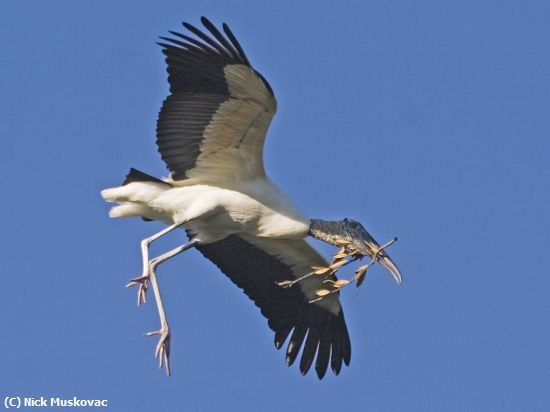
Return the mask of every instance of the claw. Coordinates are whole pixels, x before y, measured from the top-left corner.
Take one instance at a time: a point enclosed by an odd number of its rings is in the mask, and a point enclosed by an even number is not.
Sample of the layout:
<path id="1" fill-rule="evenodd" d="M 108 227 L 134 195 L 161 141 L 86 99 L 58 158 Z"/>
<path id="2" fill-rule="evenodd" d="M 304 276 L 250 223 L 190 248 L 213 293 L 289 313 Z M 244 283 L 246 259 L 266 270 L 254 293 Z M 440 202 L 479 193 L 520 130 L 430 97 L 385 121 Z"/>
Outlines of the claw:
<path id="1" fill-rule="evenodd" d="M 137 296 L 137 304 L 139 307 L 141 303 L 146 303 L 146 296 L 148 285 L 149 277 L 150 279 L 149 275 L 142 275 L 142 276 L 135 278 L 131 279 L 127 285 L 125 286 L 127 287 L 131 287 L 139 284 L 139 288 Z"/>
<path id="2" fill-rule="evenodd" d="M 170 376 L 170 365 L 169 361 L 170 351 L 170 333 L 169 329 L 166 325 L 165 327 L 161 327 L 161 329 L 156 331 L 145 333 L 144 336 L 154 336 L 159 335 L 160 337 L 155 352 L 155 358 L 159 360 L 159 370 L 164 366 L 166 370 L 167 376 Z"/>

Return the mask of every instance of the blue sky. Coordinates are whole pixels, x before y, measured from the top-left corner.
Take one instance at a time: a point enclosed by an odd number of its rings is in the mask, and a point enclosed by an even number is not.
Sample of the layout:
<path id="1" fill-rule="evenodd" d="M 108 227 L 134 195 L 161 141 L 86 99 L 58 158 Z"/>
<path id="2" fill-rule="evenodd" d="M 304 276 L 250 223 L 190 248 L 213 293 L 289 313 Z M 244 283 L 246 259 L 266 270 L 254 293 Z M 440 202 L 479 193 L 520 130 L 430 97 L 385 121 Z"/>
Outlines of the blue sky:
<path id="1" fill-rule="evenodd" d="M 430 1 L 407 2 L 231 2 L 31 1 L 3 2 L 0 14 L 0 37 L 2 41 L 0 152 L 2 183 L 2 259 L 0 396 L 55 396 L 108 399 L 112 410 L 220 410 L 517 411 L 544 411 L 550 402 L 549 329 L 550 251 L 550 115 L 550 7 L 547 2 L 475 1 Z M 167 174 L 154 145 L 156 116 L 167 89 L 164 61 L 155 40 L 169 30 L 181 30 L 182 19 L 198 25 L 201 14 L 230 25 L 256 69 L 271 82 L 280 106 L 266 142 L 266 169 L 308 216 L 327 219 L 356 218 L 381 242 L 400 236 L 390 252 L 405 276 L 399 287 L 379 268 L 370 273 L 360 291 L 344 290 L 343 301 L 353 346 L 352 366 L 319 382 L 313 373 L 303 378 L 296 367 L 287 368 L 263 317 L 248 299 L 195 250 L 184 254 L 158 269 L 173 331 L 171 379 L 158 370 L 152 355 L 157 340 L 140 335 L 158 326 L 153 300 L 137 309 L 134 290 L 124 289 L 126 281 L 140 273 L 139 241 L 160 229 L 162 225 L 134 220 L 109 220 L 99 190 L 119 184 L 130 166 L 158 176 Z M 179 233 L 153 246 L 157 254 L 183 241 Z"/>

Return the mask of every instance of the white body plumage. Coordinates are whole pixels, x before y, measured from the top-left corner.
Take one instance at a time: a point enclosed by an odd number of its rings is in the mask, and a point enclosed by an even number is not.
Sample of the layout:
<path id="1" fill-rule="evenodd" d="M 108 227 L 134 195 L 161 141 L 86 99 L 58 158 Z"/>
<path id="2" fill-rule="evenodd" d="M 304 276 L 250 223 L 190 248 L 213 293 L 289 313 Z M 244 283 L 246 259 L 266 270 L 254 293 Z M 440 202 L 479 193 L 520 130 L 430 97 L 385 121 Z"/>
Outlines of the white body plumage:
<path id="1" fill-rule="evenodd" d="M 133 182 L 119 187 L 102 190 L 101 194 L 105 200 L 120 203 L 110 210 L 110 217 L 126 217 L 141 216 L 154 220 L 160 220 L 170 224 L 183 222 L 182 227 L 189 230 L 195 238 L 204 243 L 211 243 L 236 233 L 262 237 L 290 239 L 302 239 L 308 236 L 309 221 L 277 186 L 266 178 L 261 177 L 253 181 L 240 183 L 238 188 L 221 187 L 204 184 L 189 185 L 172 187 L 166 184 L 151 182 Z"/>

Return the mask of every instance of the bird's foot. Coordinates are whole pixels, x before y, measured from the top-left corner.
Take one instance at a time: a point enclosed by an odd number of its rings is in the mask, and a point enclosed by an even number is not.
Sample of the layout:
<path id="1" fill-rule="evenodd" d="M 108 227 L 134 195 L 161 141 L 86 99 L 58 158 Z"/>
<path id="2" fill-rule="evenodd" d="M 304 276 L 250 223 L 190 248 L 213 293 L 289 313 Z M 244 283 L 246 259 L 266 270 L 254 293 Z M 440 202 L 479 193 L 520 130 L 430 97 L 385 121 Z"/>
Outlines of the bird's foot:
<path id="1" fill-rule="evenodd" d="M 159 340 L 155 352 L 155 358 L 159 360 L 159 369 L 161 369 L 164 365 L 167 375 L 170 376 L 170 362 L 169 364 L 170 356 L 170 332 L 169 328 L 167 324 L 161 326 L 161 330 L 150 332 L 143 334 L 146 336 L 154 336 L 159 335 Z"/>
<path id="2" fill-rule="evenodd" d="M 146 296 L 148 285 L 150 278 L 150 274 L 144 274 L 141 276 L 130 280 L 126 287 L 131 287 L 139 284 L 139 287 L 137 297 L 137 301 L 138 307 L 142 303 L 146 303 Z"/>

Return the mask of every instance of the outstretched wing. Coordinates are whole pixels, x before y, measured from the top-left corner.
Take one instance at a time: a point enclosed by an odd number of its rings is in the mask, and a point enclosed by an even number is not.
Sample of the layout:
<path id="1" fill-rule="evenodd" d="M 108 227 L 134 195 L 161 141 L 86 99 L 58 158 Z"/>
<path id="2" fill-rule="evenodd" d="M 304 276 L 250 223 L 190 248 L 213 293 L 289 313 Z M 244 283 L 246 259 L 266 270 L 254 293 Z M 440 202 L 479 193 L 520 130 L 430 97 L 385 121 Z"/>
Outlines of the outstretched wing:
<path id="1" fill-rule="evenodd" d="M 286 361 L 289 366 L 294 362 L 303 344 L 303 349 L 300 365 L 301 374 L 307 374 L 316 356 L 315 369 L 320 379 L 325 375 L 330 360 L 331 368 L 336 375 L 340 372 L 342 361 L 348 366 L 351 358 L 351 345 L 343 313 L 338 296 L 334 294 L 314 303 L 308 302 L 316 297 L 315 290 L 322 288 L 324 277 L 314 276 L 301 281 L 290 288 L 283 288 L 274 283 L 285 280 L 291 280 L 310 272 L 312 266 L 328 265 L 325 259 L 304 240 L 297 240 L 262 238 L 235 234 L 213 243 L 196 245 L 197 249 L 210 260 L 253 300 L 267 319 L 269 327 L 275 332 L 275 345 L 279 349 L 293 330 L 287 349 Z"/>
<path id="2" fill-rule="evenodd" d="M 170 94 L 163 103 L 157 123 L 157 145 L 162 158 L 168 166 L 174 181 L 192 178 L 207 182 L 218 182 L 240 180 L 249 180 L 265 175 L 263 164 L 263 146 L 267 130 L 276 111 L 276 101 L 271 88 L 265 79 L 253 69 L 239 43 L 227 25 L 223 24 L 224 35 L 206 18 L 202 16 L 201 21 L 210 34 L 207 34 L 186 22 L 182 24 L 194 37 L 170 31 L 175 38 L 160 37 L 167 42 L 160 44 L 166 57 Z"/>

